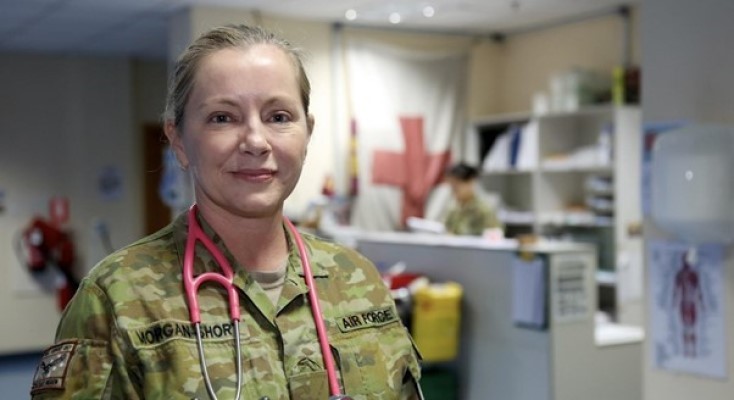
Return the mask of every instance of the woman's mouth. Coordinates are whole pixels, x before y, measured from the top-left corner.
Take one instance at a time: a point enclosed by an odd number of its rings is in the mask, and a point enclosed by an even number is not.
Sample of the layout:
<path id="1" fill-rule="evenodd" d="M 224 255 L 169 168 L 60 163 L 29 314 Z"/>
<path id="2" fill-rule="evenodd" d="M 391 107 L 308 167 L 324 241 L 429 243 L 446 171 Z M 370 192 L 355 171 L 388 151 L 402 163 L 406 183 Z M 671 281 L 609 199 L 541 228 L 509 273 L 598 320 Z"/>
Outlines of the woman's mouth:
<path id="1" fill-rule="evenodd" d="M 233 174 L 237 179 L 253 183 L 263 183 L 268 182 L 273 179 L 276 172 L 275 170 L 262 168 L 263 169 L 243 169 L 234 171 Z"/>

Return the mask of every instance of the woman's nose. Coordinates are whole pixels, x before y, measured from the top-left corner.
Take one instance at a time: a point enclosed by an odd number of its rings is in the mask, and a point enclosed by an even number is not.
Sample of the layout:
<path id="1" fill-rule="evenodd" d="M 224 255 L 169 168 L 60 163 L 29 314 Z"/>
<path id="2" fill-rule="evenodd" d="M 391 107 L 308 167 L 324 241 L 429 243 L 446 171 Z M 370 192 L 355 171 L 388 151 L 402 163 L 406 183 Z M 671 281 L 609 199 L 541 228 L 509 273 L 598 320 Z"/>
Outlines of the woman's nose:
<path id="1" fill-rule="evenodd" d="M 253 121 L 255 122 L 248 123 L 242 130 L 240 134 L 239 147 L 240 152 L 258 156 L 268 153 L 270 150 L 270 145 L 267 139 L 266 132 L 265 133 L 266 127 L 259 121 Z"/>

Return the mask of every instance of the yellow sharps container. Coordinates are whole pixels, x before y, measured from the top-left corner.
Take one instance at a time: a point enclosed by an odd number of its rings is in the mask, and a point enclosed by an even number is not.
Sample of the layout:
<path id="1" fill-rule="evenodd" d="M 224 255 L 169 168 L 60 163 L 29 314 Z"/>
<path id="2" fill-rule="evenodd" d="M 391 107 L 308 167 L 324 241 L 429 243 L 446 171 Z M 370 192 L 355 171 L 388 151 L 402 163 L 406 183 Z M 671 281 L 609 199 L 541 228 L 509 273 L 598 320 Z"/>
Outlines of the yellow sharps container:
<path id="1" fill-rule="evenodd" d="M 423 357 L 424 361 L 431 362 L 437 362 L 450 361 L 456 358 L 458 351 L 461 309 L 462 286 L 453 282 L 438 284 L 431 284 L 417 289 L 413 296 L 412 334 L 417 346 Z"/>

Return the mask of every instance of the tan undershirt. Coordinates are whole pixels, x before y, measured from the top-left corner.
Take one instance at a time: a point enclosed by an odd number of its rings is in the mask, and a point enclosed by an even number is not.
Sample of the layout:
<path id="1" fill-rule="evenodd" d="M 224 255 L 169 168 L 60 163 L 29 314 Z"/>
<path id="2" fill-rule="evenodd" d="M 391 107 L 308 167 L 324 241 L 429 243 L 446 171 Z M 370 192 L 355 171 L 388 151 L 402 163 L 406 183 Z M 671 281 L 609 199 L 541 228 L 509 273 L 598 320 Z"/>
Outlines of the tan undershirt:
<path id="1" fill-rule="evenodd" d="M 258 271 L 249 272 L 253 278 L 260 286 L 274 305 L 277 305 L 278 300 L 282 291 L 285 279 L 288 262 L 287 257 L 280 267 L 273 271 L 262 272 Z"/>

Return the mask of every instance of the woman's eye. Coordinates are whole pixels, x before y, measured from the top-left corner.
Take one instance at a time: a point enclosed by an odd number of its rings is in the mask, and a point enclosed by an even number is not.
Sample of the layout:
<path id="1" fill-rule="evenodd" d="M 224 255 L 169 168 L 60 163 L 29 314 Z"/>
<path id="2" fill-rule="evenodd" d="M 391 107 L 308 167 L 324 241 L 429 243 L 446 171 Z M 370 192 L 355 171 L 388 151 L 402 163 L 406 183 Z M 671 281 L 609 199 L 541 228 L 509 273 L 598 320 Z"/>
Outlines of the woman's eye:
<path id="1" fill-rule="evenodd" d="M 210 118 L 210 122 L 217 123 L 215 124 L 227 123 L 232 121 L 231 117 L 225 114 L 216 114 Z"/>
<path id="2" fill-rule="evenodd" d="M 276 113 L 271 117 L 271 121 L 272 121 L 276 123 L 286 123 L 291 121 L 291 120 L 288 114 L 284 113 Z"/>

